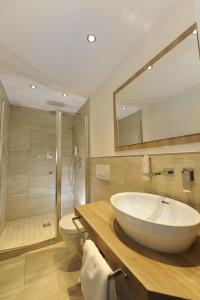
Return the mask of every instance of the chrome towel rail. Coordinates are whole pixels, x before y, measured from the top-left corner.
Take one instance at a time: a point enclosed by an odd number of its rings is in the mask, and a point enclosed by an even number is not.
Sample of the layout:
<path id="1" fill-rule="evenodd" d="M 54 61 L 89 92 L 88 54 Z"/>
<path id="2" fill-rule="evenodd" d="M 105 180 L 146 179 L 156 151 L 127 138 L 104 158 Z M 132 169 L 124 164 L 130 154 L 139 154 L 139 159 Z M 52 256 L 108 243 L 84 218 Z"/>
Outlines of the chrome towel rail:
<path id="1" fill-rule="evenodd" d="M 117 294 L 116 290 L 115 281 L 116 277 L 121 276 L 119 275 L 124 275 L 125 279 L 128 279 L 128 277 L 126 273 L 123 269 L 118 269 L 112 273 L 108 276 L 107 295 L 107 299 L 117 300 Z"/>
<path id="2" fill-rule="evenodd" d="M 86 230 L 82 230 L 80 229 L 75 221 L 80 219 L 82 217 L 80 216 L 75 216 L 77 217 L 73 217 L 72 220 L 72 221 L 76 228 L 79 232 L 80 233 L 86 233 L 87 231 Z"/>
<path id="3" fill-rule="evenodd" d="M 112 273 L 108 276 L 108 279 L 113 279 L 121 275 L 124 275 L 125 279 L 128 279 L 128 276 L 126 272 L 122 269 L 118 269 Z"/>
<path id="4" fill-rule="evenodd" d="M 115 270 L 114 272 L 109 275 L 108 276 L 108 280 L 110 280 L 114 279 L 119 276 L 122 275 L 124 275 L 125 279 L 128 279 L 128 275 L 127 274 L 124 270 L 120 268 L 120 269 Z M 80 220 L 81 216 L 75 216 L 77 217 L 73 217 L 72 220 L 75 226 L 80 233 L 84 233 L 88 231 L 84 230 L 86 231 L 83 231 L 80 229 L 75 221 L 78 220 Z"/>

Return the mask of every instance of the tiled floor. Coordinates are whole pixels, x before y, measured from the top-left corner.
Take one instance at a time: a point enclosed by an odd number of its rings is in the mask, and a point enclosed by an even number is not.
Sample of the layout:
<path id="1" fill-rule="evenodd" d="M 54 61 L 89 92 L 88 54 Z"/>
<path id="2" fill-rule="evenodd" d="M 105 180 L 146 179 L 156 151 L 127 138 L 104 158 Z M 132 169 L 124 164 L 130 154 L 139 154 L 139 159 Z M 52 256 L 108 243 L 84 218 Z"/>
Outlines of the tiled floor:
<path id="1" fill-rule="evenodd" d="M 80 259 L 78 257 L 74 257 L 70 251 L 63 242 L 57 244 L 10 259 L 6 260 L 0 262 L 0 300 L 69 300 L 83 300 L 79 282 Z"/>
<path id="2" fill-rule="evenodd" d="M 13 248 L 20 247 L 36 243 L 50 239 L 55 237 L 55 214 L 53 213 L 32 217 L 7 222 L 5 227 L 0 237 L 0 250 L 3 250 Z M 50 226 L 43 226 L 43 224 L 46 224 L 50 222 Z"/>

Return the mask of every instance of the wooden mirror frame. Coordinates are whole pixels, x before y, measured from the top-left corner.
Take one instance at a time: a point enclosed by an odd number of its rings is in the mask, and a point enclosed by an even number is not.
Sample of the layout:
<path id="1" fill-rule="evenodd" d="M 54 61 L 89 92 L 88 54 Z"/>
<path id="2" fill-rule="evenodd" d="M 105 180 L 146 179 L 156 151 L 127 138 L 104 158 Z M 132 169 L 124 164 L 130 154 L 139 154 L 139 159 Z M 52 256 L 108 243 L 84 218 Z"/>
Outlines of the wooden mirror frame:
<path id="1" fill-rule="evenodd" d="M 118 88 L 113 92 L 113 98 L 114 120 L 114 135 L 115 151 L 123 151 L 141 149 L 153 147 L 167 146 L 185 144 L 191 143 L 200 142 L 200 133 L 193 134 L 180 136 L 169 138 L 161 139 L 135 144 L 119 146 L 117 142 L 118 140 L 117 124 L 116 111 L 116 94 L 120 92 L 124 88 L 134 80 L 146 71 L 147 67 L 154 64 L 170 51 L 174 48 L 190 35 L 196 28 L 197 32 L 197 41 L 199 52 L 200 57 L 200 48 L 198 36 L 197 24 L 195 23 L 186 30 L 159 53 L 155 56 L 133 75 Z"/>

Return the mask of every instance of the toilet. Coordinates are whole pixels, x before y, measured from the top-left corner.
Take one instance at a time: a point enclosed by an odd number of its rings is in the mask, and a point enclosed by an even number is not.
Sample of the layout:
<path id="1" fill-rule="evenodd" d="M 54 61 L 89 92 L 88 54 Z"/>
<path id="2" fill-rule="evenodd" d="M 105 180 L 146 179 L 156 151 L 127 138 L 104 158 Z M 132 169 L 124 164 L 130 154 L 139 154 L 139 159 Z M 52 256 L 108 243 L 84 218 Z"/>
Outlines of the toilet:
<path id="1" fill-rule="evenodd" d="M 84 237 L 84 234 L 79 232 L 75 226 L 72 220 L 73 216 L 74 218 L 75 216 L 74 212 L 70 212 L 62 217 L 59 222 L 59 230 L 62 237 L 67 246 L 69 247 L 72 253 L 77 254 L 80 256 L 82 256 L 82 252 L 81 239 L 85 238 Z M 84 229 L 81 223 L 77 220 L 76 219 L 76 223 L 80 229 L 84 231 Z"/>

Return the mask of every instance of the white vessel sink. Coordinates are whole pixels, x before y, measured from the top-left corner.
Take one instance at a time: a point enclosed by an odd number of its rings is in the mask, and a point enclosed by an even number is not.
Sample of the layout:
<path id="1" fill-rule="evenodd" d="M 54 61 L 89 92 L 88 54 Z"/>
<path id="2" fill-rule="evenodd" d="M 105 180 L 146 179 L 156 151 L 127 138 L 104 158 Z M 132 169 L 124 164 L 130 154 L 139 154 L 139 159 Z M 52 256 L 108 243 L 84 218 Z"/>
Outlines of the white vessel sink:
<path id="1" fill-rule="evenodd" d="M 137 242 L 149 248 L 163 252 L 170 253 L 180 253 L 186 251 L 192 244 L 198 235 L 200 223 L 200 214 L 194 209 L 187 205 L 175 200 L 152 194 L 140 193 L 130 192 L 132 193 L 121 193 L 113 195 L 110 199 L 112 207 L 113 207 L 115 216 L 123 231 L 131 238 Z"/>

